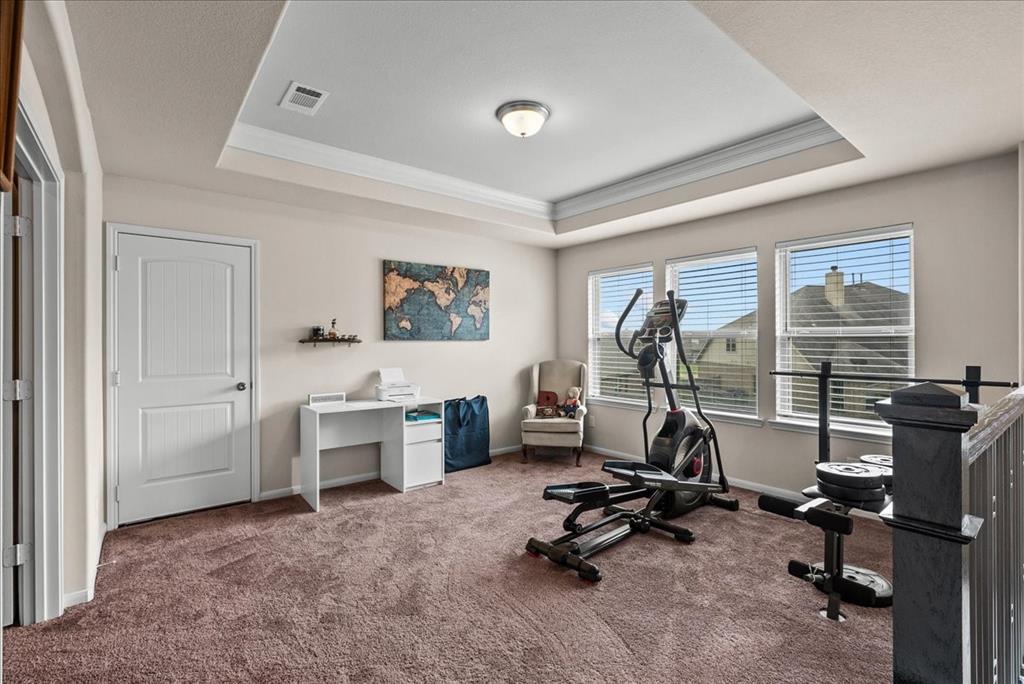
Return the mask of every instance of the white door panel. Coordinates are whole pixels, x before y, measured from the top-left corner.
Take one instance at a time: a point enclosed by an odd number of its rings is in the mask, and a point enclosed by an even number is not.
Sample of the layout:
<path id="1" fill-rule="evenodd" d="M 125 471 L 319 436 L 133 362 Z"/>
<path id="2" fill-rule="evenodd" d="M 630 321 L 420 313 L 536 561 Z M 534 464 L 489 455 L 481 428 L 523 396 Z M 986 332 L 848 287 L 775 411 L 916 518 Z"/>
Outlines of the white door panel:
<path id="1" fill-rule="evenodd" d="M 129 522 L 249 499 L 251 458 L 251 317 L 250 250 L 246 247 L 177 239 L 123 234 L 118 236 L 117 310 L 118 430 L 118 522 Z"/>

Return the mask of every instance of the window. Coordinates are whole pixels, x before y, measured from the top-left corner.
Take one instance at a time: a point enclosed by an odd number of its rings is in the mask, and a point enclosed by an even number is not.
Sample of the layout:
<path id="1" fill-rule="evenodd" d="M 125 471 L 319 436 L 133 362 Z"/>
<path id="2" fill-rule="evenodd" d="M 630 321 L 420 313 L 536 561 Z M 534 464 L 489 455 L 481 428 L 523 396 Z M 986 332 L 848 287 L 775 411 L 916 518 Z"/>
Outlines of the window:
<path id="1" fill-rule="evenodd" d="M 589 302 L 588 362 L 589 368 L 588 397 L 644 403 L 646 395 L 634 360 L 622 353 L 617 347 L 614 336 L 615 325 L 637 288 L 645 290 L 623 327 L 623 340 L 627 343 L 633 331 L 641 325 L 652 304 L 653 280 L 653 266 L 645 265 L 591 273 L 588 278 Z"/>
<path id="2" fill-rule="evenodd" d="M 822 361 L 832 361 L 834 373 L 850 374 L 912 376 L 914 372 L 914 331 L 912 257 L 912 235 L 909 225 L 842 237 L 777 245 L 777 361 L 779 369 L 817 371 Z M 850 380 L 836 381 L 831 388 L 831 418 L 838 423 L 879 424 L 873 405 L 906 383 Z M 817 418 L 817 380 L 777 376 L 777 411 L 780 416 Z"/>
<path id="3" fill-rule="evenodd" d="M 752 248 L 730 253 L 669 261 L 667 268 L 667 285 L 676 289 L 677 297 L 687 300 L 687 309 L 681 324 L 684 348 L 700 389 L 702 407 L 727 413 L 757 415 L 757 252 Z M 687 405 L 693 402 L 687 391 L 678 393 L 682 402 Z M 685 379 L 685 370 L 677 360 L 676 376 Z"/>

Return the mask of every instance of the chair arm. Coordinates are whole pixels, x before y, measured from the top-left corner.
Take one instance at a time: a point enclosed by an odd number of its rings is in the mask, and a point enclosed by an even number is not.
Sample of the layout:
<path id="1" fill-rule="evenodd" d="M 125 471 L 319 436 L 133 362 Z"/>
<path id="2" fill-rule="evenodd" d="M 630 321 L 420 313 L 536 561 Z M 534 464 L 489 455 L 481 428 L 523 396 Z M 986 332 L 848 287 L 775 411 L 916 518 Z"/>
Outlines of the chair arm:
<path id="1" fill-rule="evenodd" d="M 523 420 L 528 420 L 536 418 L 537 406 L 536 404 L 529 404 L 523 408 L 522 414 L 523 416 Z"/>
<path id="2" fill-rule="evenodd" d="M 578 420 L 582 422 L 583 418 L 587 414 L 587 410 L 585 406 L 579 406 L 576 410 L 574 417 Z"/>

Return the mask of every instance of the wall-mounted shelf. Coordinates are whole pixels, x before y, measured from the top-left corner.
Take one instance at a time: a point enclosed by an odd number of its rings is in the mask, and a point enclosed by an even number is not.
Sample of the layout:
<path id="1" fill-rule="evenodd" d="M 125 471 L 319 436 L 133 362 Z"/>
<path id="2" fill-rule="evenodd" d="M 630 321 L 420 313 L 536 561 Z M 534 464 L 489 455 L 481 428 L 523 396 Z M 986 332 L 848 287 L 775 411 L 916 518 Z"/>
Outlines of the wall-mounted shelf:
<path id="1" fill-rule="evenodd" d="M 357 338 L 351 339 L 343 339 L 341 338 L 335 339 L 324 337 L 322 338 L 306 338 L 299 340 L 299 343 L 304 344 L 312 344 L 314 347 L 321 343 L 335 345 L 340 344 L 349 345 L 362 343 L 362 340 Z"/>

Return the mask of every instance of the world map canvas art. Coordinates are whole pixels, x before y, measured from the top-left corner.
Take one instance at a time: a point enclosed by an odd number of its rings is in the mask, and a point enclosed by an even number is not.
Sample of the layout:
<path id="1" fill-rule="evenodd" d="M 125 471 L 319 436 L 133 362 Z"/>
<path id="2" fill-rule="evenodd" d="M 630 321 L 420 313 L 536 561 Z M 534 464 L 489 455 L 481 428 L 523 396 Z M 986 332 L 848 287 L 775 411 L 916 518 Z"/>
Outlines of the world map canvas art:
<path id="1" fill-rule="evenodd" d="M 387 260 L 383 262 L 384 286 L 384 340 L 489 340 L 489 271 L 450 266 L 443 266 Z"/>

